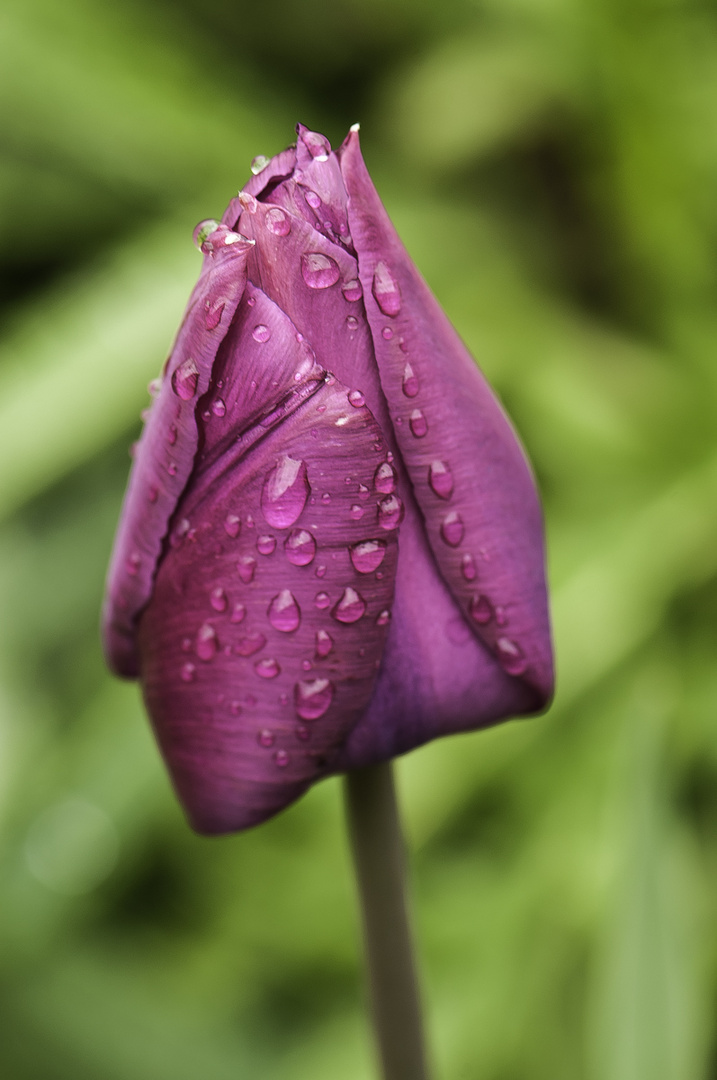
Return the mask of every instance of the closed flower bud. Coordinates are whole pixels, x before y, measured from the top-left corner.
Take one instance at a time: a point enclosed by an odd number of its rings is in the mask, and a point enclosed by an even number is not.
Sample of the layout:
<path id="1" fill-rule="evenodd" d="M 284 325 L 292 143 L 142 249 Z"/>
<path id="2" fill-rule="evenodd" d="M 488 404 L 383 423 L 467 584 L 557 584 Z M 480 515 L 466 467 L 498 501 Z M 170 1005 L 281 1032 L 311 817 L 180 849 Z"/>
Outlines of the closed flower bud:
<path id="1" fill-rule="evenodd" d="M 517 437 L 484 379 L 409 258 L 367 174 L 354 128 L 336 153 L 324 137 L 299 126 L 297 146 L 264 162 L 219 222 L 203 221 L 194 234 L 205 261 L 137 448 L 108 578 L 103 631 L 108 662 L 117 675 L 139 677 L 159 743 L 192 825 L 201 832 L 225 832 L 255 825 L 285 807 L 322 776 L 390 758 L 439 735 L 468 730 L 543 708 L 552 693 L 552 664 L 545 584 L 542 519 L 533 479 Z"/>

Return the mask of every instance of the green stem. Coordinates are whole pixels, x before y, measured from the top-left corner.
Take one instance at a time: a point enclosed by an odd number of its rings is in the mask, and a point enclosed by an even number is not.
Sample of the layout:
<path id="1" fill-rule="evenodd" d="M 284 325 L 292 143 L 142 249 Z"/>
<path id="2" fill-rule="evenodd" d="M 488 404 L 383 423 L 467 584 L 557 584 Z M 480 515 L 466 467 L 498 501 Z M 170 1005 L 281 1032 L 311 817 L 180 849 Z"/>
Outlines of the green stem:
<path id="1" fill-rule="evenodd" d="M 428 1080 L 419 995 L 405 892 L 405 858 L 391 763 L 387 762 L 348 773 L 345 778 L 346 809 L 361 906 L 365 950 L 367 962 L 374 1031 L 382 1067 L 383 1080 Z"/>

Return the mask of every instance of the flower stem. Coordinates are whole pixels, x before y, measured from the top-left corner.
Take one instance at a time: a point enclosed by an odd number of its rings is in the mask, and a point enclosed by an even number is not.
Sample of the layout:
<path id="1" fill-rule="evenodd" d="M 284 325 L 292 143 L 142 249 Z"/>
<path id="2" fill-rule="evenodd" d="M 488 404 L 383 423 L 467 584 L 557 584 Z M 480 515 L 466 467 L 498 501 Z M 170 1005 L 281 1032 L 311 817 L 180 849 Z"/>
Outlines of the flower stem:
<path id="1" fill-rule="evenodd" d="M 428 1080 L 420 1004 L 405 891 L 405 857 L 391 762 L 351 771 L 345 778 L 345 796 L 347 817 L 360 900 L 374 1030 L 384 1080 Z"/>

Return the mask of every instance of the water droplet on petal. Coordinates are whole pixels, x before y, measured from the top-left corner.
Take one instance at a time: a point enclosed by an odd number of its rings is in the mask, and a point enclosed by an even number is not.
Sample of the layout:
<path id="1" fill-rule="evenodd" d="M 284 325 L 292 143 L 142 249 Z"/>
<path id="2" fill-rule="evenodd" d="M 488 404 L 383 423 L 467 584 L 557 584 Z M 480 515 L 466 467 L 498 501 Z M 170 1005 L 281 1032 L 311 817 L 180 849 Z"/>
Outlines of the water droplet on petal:
<path id="1" fill-rule="evenodd" d="M 315 720 L 324 715 L 331 705 L 335 692 L 335 686 L 327 678 L 319 678 L 311 680 L 301 680 L 295 684 L 294 695 L 294 701 L 296 712 L 302 719 L 310 721 Z"/>
<path id="2" fill-rule="evenodd" d="M 141 558 L 138 552 L 134 551 L 129 555 L 125 563 L 125 567 L 128 574 L 132 576 L 136 575 L 138 573 L 141 563 Z"/>
<path id="3" fill-rule="evenodd" d="M 308 149 L 311 157 L 320 162 L 327 161 L 331 150 L 329 142 L 324 136 L 317 132 L 307 130 L 302 132 L 301 139 Z"/>
<path id="4" fill-rule="evenodd" d="M 295 733 L 297 738 L 303 741 L 307 741 L 310 739 L 311 735 L 310 729 L 304 724 L 297 724 L 295 728 Z"/>
<path id="5" fill-rule="evenodd" d="M 315 576 L 318 578 L 323 578 L 326 573 L 326 569 L 327 569 L 325 565 L 318 565 L 315 571 Z"/>
<path id="6" fill-rule="evenodd" d="M 174 445 L 176 443 L 178 435 L 178 431 L 175 424 L 170 424 L 168 430 L 167 436 L 167 440 L 170 445 Z"/>
<path id="7" fill-rule="evenodd" d="M 321 629 L 316 632 L 315 641 L 316 656 L 319 658 L 325 658 L 332 651 L 334 643 L 330 635 L 325 630 Z"/>
<path id="8" fill-rule="evenodd" d="M 222 300 L 212 303 L 208 298 L 205 303 L 205 328 L 210 331 L 216 328 L 220 321 L 225 307 L 225 301 Z"/>
<path id="9" fill-rule="evenodd" d="M 461 564 L 462 574 L 467 581 L 473 581 L 476 577 L 477 572 L 475 562 L 472 555 L 467 553 L 462 556 Z"/>
<path id="10" fill-rule="evenodd" d="M 254 664 L 254 669 L 257 675 L 265 679 L 272 679 L 276 677 L 280 674 L 280 667 L 277 661 L 273 658 L 262 658 Z"/>
<path id="11" fill-rule="evenodd" d="M 257 537 L 256 546 L 259 553 L 264 556 L 268 556 L 272 554 L 276 547 L 276 538 L 272 535 L 267 534 Z"/>
<path id="12" fill-rule="evenodd" d="M 199 629 L 197 634 L 195 648 L 197 656 L 203 661 L 208 662 L 212 660 L 216 654 L 218 649 L 218 642 L 216 632 L 213 626 L 208 623 L 204 623 Z"/>
<path id="13" fill-rule="evenodd" d="M 240 518 L 234 514 L 228 514 L 225 519 L 223 525 L 225 531 L 230 538 L 236 538 L 239 534 L 241 526 Z"/>
<path id="14" fill-rule="evenodd" d="M 283 455 L 275 467 L 270 471 L 265 480 L 261 496 L 261 505 L 264 516 L 269 525 L 279 528 L 285 528 L 294 524 L 303 510 L 310 492 L 306 466 L 303 461 L 293 459 Z"/>
<path id="15" fill-rule="evenodd" d="M 346 325 L 349 330 L 354 331 L 358 328 L 358 320 L 354 316 L 350 315 L 346 319 Z"/>
<path id="16" fill-rule="evenodd" d="M 312 662 L 308 659 L 304 659 L 301 664 L 303 670 L 307 671 L 311 670 L 312 666 Z"/>
<path id="17" fill-rule="evenodd" d="M 353 504 L 350 509 L 349 516 L 354 520 L 359 520 L 363 517 L 364 511 L 363 507 L 358 504 Z"/>
<path id="18" fill-rule="evenodd" d="M 288 561 L 294 565 L 301 566 L 310 564 L 314 559 L 316 552 L 316 542 L 313 536 L 305 529 L 294 529 L 285 540 L 284 549 Z"/>
<path id="19" fill-rule="evenodd" d="M 409 362 L 405 365 L 402 383 L 402 390 L 405 396 L 409 398 L 413 398 L 417 396 L 419 389 L 418 380 Z"/>
<path id="20" fill-rule="evenodd" d="M 363 294 L 361 285 L 358 279 L 352 279 L 342 284 L 342 292 L 345 299 L 349 302 L 355 302 L 361 299 Z"/>
<path id="21" fill-rule="evenodd" d="M 307 286 L 313 289 L 325 289 L 335 284 L 340 276 L 339 266 L 334 259 L 319 252 L 307 252 L 302 254 L 301 259 L 302 276 Z"/>
<path id="22" fill-rule="evenodd" d="M 370 491 L 368 487 L 362 483 L 359 483 L 358 492 L 360 498 L 364 500 L 368 498 L 370 494 Z"/>
<path id="23" fill-rule="evenodd" d="M 429 484 L 434 493 L 441 499 L 448 500 L 453 492 L 454 486 L 454 482 L 453 475 L 449 466 L 445 463 L 436 459 L 431 464 L 429 468 Z"/>
<path id="24" fill-rule="evenodd" d="M 321 200 L 318 194 L 312 190 L 307 190 L 305 193 L 306 202 L 312 209 L 317 210 L 321 205 Z"/>
<path id="25" fill-rule="evenodd" d="M 251 162 L 251 172 L 256 175 L 263 171 L 270 163 L 270 159 L 265 155 L 261 154 L 254 157 Z"/>
<path id="26" fill-rule="evenodd" d="M 380 500 L 378 507 L 378 524 L 384 529 L 388 531 L 397 528 L 400 524 L 403 518 L 404 510 L 402 502 L 398 496 L 391 494 Z"/>
<path id="27" fill-rule="evenodd" d="M 182 518 L 172 530 L 169 537 L 170 545 L 174 548 L 178 548 L 190 531 L 190 523 L 188 519 Z"/>
<path id="28" fill-rule="evenodd" d="M 194 664 L 190 662 L 186 662 L 182 667 L 180 671 L 180 676 L 183 682 L 191 682 L 195 679 L 196 673 L 196 668 Z"/>
<path id="29" fill-rule="evenodd" d="M 268 729 L 262 729 L 257 736 L 257 741 L 259 745 L 265 748 L 271 748 L 275 742 L 275 734 Z"/>
<path id="30" fill-rule="evenodd" d="M 266 644 L 266 637 L 259 632 L 253 632 L 240 640 L 235 646 L 234 650 L 237 655 L 245 657 L 253 655 L 262 649 Z"/>
<path id="31" fill-rule="evenodd" d="M 240 580 L 245 584 L 250 584 L 253 580 L 255 573 L 257 564 L 256 559 L 251 556 L 242 556 L 236 564 Z"/>
<path id="32" fill-rule="evenodd" d="M 321 500 L 324 505 L 330 504 L 331 500 L 331 494 L 328 492 L 324 492 L 321 497 Z"/>
<path id="33" fill-rule="evenodd" d="M 322 610 L 327 608 L 330 604 L 330 598 L 327 593 L 322 591 L 316 594 L 315 599 L 315 605 L 318 609 Z"/>
<path id="34" fill-rule="evenodd" d="M 390 611 L 387 609 L 382 610 L 376 618 L 376 626 L 384 626 L 388 624 L 390 620 Z"/>
<path id="35" fill-rule="evenodd" d="M 263 324 L 258 324 L 253 328 L 252 335 L 253 339 L 258 343 L 265 343 L 271 338 L 271 332 L 267 326 Z"/>
<path id="36" fill-rule="evenodd" d="M 148 501 L 153 504 L 157 501 L 159 493 L 159 489 L 154 485 L 149 488 L 148 493 Z"/>
<path id="37" fill-rule="evenodd" d="M 478 596 L 474 596 L 470 603 L 469 612 L 473 620 L 481 625 L 485 625 L 493 618 L 494 610 L 490 600 L 483 594 Z"/>
<path id="38" fill-rule="evenodd" d="M 356 408 L 359 408 L 365 405 L 365 399 L 363 393 L 357 389 L 349 391 L 348 400 L 351 405 Z"/>
<path id="39" fill-rule="evenodd" d="M 295 631 L 300 626 L 301 616 L 299 606 L 295 598 L 289 589 L 284 589 L 272 599 L 268 609 L 269 622 L 277 630 L 284 633 Z"/>
<path id="40" fill-rule="evenodd" d="M 177 466 L 175 462 L 170 462 L 167 466 L 167 471 L 169 475 L 173 477 L 177 475 Z"/>
<path id="41" fill-rule="evenodd" d="M 496 652 L 502 667 L 509 675 L 516 676 L 522 675 L 527 670 L 527 660 L 524 654 L 518 645 L 510 639 L 505 637 L 500 637 L 496 643 Z"/>
<path id="42" fill-rule="evenodd" d="M 377 491 L 384 494 L 390 494 L 395 491 L 397 482 L 397 475 L 395 470 L 391 464 L 387 462 L 383 462 L 378 467 L 374 476 L 374 486 Z"/>
<path id="43" fill-rule="evenodd" d="M 386 553 L 386 544 L 379 540 L 366 540 L 353 545 L 349 549 L 351 561 L 354 567 L 359 573 L 366 574 L 373 572 L 381 565 Z"/>
<path id="44" fill-rule="evenodd" d="M 382 337 L 386 340 L 391 340 L 393 337 L 393 332 L 392 328 L 387 326 L 383 328 L 382 333 Z"/>
<path id="45" fill-rule="evenodd" d="M 223 417 L 226 413 L 226 406 L 224 401 L 220 398 L 216 398 L 212 404 L 212 411 L 215 416 L 219 418 Z"/>
<path id="46" fill-rule="evenodd" d="M 376 266 L 371 290 L 382 313 L 387 316 L 394 317 L 401 311 L 401 298 L 398 285 L 386 263 L 382 259 Z"/>
<path id="47" fill-rule="evenodd" d="M 187 358 L 180 364 L 174 372 L 171 378 L 171 383 L 174 393 L 182 399 L 187 401 L 192 399 L 196 393 L 197 388 L 199 371 L 195 360 L 191 358 Z"/>
<path id="48" fill-rule="evenodd" d="M 332 616 L 338 621 L 345 624 L 350 624 L 359 620 L 365 612 L 366 608 L 366 603 L 357 591 L 350 586 L 345 588 L 341 598 L 332 611 Z"/>
<path id="49" fill-rule="evenodd" d="M 442 538 L 446 544 L 452 547 L 457 547 L 462 542 L 465 530 L 463 521 L 459 513 L 452 510 L 443 520 L 440 530 Z"/>
<path id="50" fill-rule="evenodd" d="M 224 612 L 228 606 L 228 602 L 226 594 L 224 590 L 221 586 L 217 586 L 210 592 L 210 602 L 212 607 L 218 612 Z"/>
<path id="51" fill-rule="evenodd" d="M 409 421 L 410 429 L 415 438 L 421 438 L 425 436 L 428 430 L 428 425 L 425 417 L 423 413 L 420 409 L 415 409 L 411 414 Z"/>
<path id="52" fill-rule="evenodd" d="M 289 218 L 282 210 L 277 207 L 272 207 L 266 211 L 265 220 L 266 227 L 275 235 L 284 236 L 289 234 L 291 227 Z"/>
<path id="53" fill-rule="evenodd" d="M 233 608 L 230 618 L 231 623 L 237 624 L 242 622 L 246 615 L 246 609 L 244 604 L 240 603 L 236 603 Z"/>
<path id="54" fill-rule="evenodd" d="M 280 749 L 275 752 L 274 757 L 275 764 L 280 768 L 284 768 L 288 766 L 290 762 L 290 756 L 287 751 L 283 749 Z"/>

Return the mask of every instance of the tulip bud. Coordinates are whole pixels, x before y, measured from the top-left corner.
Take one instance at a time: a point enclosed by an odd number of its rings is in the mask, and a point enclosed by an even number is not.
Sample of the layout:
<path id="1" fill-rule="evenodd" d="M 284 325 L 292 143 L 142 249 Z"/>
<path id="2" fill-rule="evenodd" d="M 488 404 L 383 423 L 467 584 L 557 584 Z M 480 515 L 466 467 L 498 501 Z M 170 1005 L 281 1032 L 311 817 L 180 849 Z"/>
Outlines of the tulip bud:
<path id="1" fill-rule="evenodd" d="M 542 709 L 552 693 L 552 663 L 545 583 L 542 520 L 532 475 L 516 436 L 489 387 L 411 261 L 384 210 L 361 158 L 356 128 L 335 153 L 324 137 L 299 126 L 297 144 L 269 161 L 255 159 L 255 173 L 219 222 L 203 222 L 194 233 L 204 263 L 136 452 L 108 577 L 103 634 L 108 662 L 117 675 L 140 677 L 148 710 L 179 796 L 195 829 L 212 834 L 249 827 L 276 813 L 323 776 L 386 759 L 440 736 Z"/>

